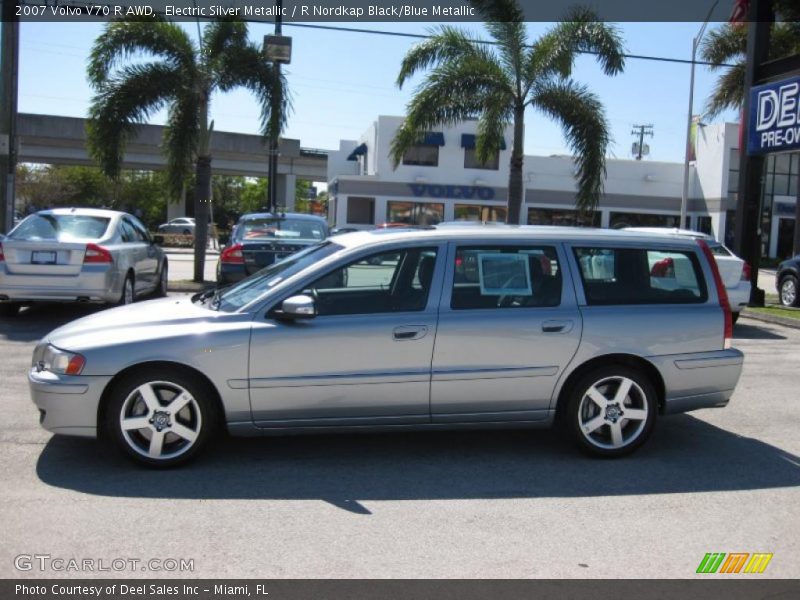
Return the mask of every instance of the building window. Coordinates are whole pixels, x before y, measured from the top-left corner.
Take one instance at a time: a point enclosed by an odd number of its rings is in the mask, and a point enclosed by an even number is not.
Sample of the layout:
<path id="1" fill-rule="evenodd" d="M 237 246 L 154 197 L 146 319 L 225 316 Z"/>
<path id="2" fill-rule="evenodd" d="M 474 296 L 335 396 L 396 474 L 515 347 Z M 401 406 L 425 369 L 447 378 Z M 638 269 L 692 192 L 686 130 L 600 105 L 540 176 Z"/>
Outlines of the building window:
<path id="1" fill-rule="evenodd" d="M 601 223 L 601 213 L 596 211 L 591 214 L 581 213 L 573 210 L 530 208 L 528 211 L 528 224 L 535 225 L 576 226 L 593 227 L 600 227 Z"/>
<path id="2" fill-rule="evenodd" d="M 438 166 L 439 158 L 439 145 L 429 145 L 421 144 L 410 147 L 405 153 L 402 160 L 403 165 L 412 166 Z"/>
<path id="3" fill-rule="evenodd" d="M 671 227 L 676 228 L 680 226 L 680 218 L 678 215 L 658 214 L 630 213 L 610 212 L 610 227 L 614 229 L 621 229 L 627 227 Z"/>
<path id="4" fill-rule="evenodd" d="M 696 218 L 697 225 L 696 229 L 697 231 L 705 234 L 712 235 L 712 220 L 710 216 L 701 216 Z"/>
<path id="5" fill-rule="evenodd" d="M 405 201 L 391 201 L 387 203 L 387 223 L 398 223 L 421 226 L 434 225 L 440 222 L 444 219 L 444 204 L 438 203 L 407 202 Z"/>
<path id="6" fill-rule="evenodd" d="M 505 222 L 507 215 L 507 208 L 504 206 L 487 206 L 463 204 L 456 204 L 454 208 L 454 216 L 456 221 L 494 222 Z"/>
<path id="7" fill-rule="evenodd" d="M 464 168 L 469 169 L 499 170 L 499 153 L 496 153 L 484 162 L 479 160 L 476 149 L 474 148 L 465 148 L 464 155 Z"/>
<path id="8" fill-rule="evenodd" d="M 347 201 L 347 223 L 356 224 L 375 224 L 375 199 L 368 197 L 349 197 Z"/>

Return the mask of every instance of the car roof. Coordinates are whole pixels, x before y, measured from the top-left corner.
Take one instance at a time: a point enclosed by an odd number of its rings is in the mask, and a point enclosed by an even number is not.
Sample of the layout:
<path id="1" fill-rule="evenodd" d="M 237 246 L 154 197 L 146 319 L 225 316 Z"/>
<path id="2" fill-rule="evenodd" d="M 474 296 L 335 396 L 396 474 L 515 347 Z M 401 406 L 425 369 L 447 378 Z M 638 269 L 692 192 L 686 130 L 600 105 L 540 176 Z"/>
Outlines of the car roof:
<path id="1" fill-rule="evenodd" d="M 649 233 L 661 235 L 666 234 L 688 237 L 695 239 L 701 239 L 709 241 L 716 241 L 711 235 L 696 231 L 678 228 L 658 227 L 627 227 L 623 230 L 645 233 Z"/>
<path id="2" fill-rule="evenodd" d="M 316 215 L 310 215 L 302 213 L 279 213 L 262 212 L 258 213 L 248 213 L 241 216 L 239 220 L 260 219 L 276 219 L 280 220 L 289 218 L 301 220 L 306 220 L 318 222 L 320 221 L 325 222 L 325 219 Z"/>
<path id="3" fill-rule="evenodd" d="M 660 232 L 656 235 L 648 232 L 593 228 L 538 225 L 510 225 L 493 223 L 485 225 L 433 226 L 423 228 L 362 230 L 357 232 L 345 233 L 336 236 L 336 243 L 349 247 L 356 247 L 380 241 L 427 240 L 433 241 L 462 240 L 501 240 L 505 238 L 512 240 L 523 240 L 529 238 L 552 241 L 610 242 L 612 241 L 652 243 L 666 238 L 672 243 L 689 247 L 697 247 L 694 238 L 667 232 Z"/>
<path id="4" fill-rule="evenodd" d="M 90 216 L 110 218 L 120 217 L 124 215 L 132 216 L 128 213 L 107 209 L 88 208 L 78 207 L 72 207 L 68 208 L 60 208 L 41 210 L 33 214 L 67 215 L 73 215 Z"/>

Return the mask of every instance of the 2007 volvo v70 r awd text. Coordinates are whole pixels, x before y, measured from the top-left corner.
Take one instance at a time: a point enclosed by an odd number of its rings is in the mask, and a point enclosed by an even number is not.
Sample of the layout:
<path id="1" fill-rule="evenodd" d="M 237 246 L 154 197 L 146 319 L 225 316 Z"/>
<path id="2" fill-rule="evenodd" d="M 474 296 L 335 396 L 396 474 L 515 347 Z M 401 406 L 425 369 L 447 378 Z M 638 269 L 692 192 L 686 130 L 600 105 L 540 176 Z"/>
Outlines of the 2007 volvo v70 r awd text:
<path id="1" fill-rule="evenodd" d="M 194 457 L 222 427 L 238 435 L 501 426 L 544 427 L 558 422 L 581 449 L 598 456 L 621 457 L 644 443 L 661 415 L 727 404 L 740 376 L 744 355 L 731 346 L 731 312 L 716 262 L 704 241 L 675 236 L 574 228 L 443 225 L 423 230 L 387 230 L 343 234 L 303 250 L 226 289 L 185 298 L 156 300 L 100 312 L 54 330 L 35 348 L 28 380 L 44 428 L 59 434 L 108 437 L 134 460 L 153 466 L 172 466 Z"/>

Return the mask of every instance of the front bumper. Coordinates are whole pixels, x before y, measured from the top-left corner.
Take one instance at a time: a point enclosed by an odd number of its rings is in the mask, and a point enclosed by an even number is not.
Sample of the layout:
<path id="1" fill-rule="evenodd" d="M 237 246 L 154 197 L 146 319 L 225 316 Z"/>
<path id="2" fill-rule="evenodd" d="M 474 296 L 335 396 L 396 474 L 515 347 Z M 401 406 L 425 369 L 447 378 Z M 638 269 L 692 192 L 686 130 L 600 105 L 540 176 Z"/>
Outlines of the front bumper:
<path id="1" fill-rule="evenodd" d="M 97 437 L 97 418 L 100 399 L 105 388 L 111 379 L 111 376 L 70 376 L 60 375 L 46 371 L 39 372 L 34 367 L 28 373 L 28 378 L 32 401 L 40 411 L 40 423 L 46 430 L 59 434 L 87 437 Z"/>

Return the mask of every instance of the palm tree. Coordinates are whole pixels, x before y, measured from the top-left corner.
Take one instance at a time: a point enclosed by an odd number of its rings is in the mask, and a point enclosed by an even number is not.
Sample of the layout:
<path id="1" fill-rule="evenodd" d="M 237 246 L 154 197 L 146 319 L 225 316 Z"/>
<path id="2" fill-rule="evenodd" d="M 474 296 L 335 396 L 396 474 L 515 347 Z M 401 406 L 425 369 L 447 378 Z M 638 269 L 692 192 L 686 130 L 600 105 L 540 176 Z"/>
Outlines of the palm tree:
<path id="1" fill-rule="evenodd" d="M 159 17 L 144 21 L 140 17 L 108 23 L 94 44 L 88 66 L 88 77 L 96 92 L 89 111 L 88 138 L 90 151 L 108 176 L 118 177 L 127 142 L 136 136 L 137 127 L 164 106 L 169 109 L 163 144 L 167 160 L 168 177 L 172 195 L 177 198 L 195 164 L 195 213 L 196 223 L 194 281 L 203 282 L 210 198 L 211 166 L 210 142 L 214 122 L 209 120 L 210 98 L 215 91 L 227 91 L 239 85 L 250 89 L 259 101 L 261 110 L 261 132 L 267 137 L 279 134 L 284 127 L 289 104 L 285 80 L 273 66 L 264 60 L 259 48 L 247 40 L 247 24 L 237 20 L 220 20 L 209 22 L 196 45 L 184 29 Z M 279 106 L 281 111 L 273 111 L 271 106 Z"/>
<path id="2" fill-rule="evenodd" d="M 708 100 L 704 115 L 709 118 L 717 116 L 727 109 L 740 111 L 744 103 L 745 91 L 744 87 L 747 38 L 747 27 L 740 24 L 724 24 L 710 32 L 703 41 L 700 50 L 701 59 L 710 63 L 709 70 L 722 72 Z M 773 24 L 768 58 L 778 58 L 800 53 L 800 9 L 796 4 L 796 0 L 775 0 L 776 12 L 786 20 Z"/>
<path id="3" fill-rule="evenodd" d="M 529 105 L 561 123 L 568 145 L 574 153 L 578 171 L 576 205 L 581 212 L 592 212 L 599 202 L 605 175 L 605 154 L 610 138 L 602 104 L 588 89 L 571 78 L 574 61 L 580 52 L 593 52 L 606 75 L 620 74 L 624 66 L 622 41 L 616 28 L 600 22 L 591 10 L 573 7 L 566 19 L 529 46 L 523 15 L 515 0 L 472 0 L 484 20 L 493 44 L 476 42 L 463 31 L 446 25 L 434 29 L 430 38 L 414 46 L 405 56 L 397 80 L 399 88 L 417 71 L 430 70 L 408 106 L 406 119 L 392 142 L 391 157 L 396 167 L 407 150 L 432 128 L 478 117 L 476 152 L 479 160 L 487 160 L 499 151 L 505 128 L 513 122 L 513 139 L 508 190 L 508 223 L 519 223 L 524 193 L 522 178 L 525 110 Z"/>

